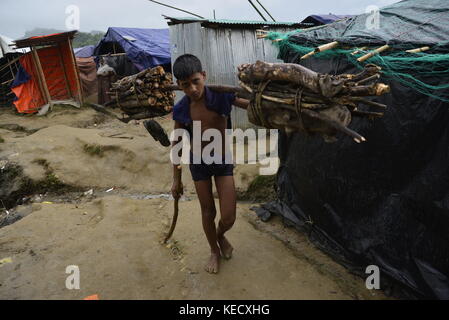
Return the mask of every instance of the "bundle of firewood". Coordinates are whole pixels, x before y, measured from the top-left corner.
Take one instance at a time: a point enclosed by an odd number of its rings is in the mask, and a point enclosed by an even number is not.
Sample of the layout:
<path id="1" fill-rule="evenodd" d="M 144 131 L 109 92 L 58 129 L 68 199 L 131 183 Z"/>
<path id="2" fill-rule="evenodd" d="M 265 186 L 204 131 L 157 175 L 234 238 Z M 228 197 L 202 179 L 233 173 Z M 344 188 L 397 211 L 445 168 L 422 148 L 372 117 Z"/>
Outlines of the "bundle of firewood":
<path id="1" fill-rule="evenodd" d="M 171 73 L 165 72 L 161 66 L 147 69 L 131 76 L 125 77 L 114 83 L 110 89 L 111 101 L 104 106 L 117 107 L 131 119 L 143 119 L 166 115 L 171 111 L 174 103 L 175 93 L 171 89 L 167 90 L 172 84 L 173 79 Z"/>
<path id="2" fill-rule="evenodd" d="M 380 68 L 374 65 L 367 65 L 361 73 L 336 75 L 320 74 L 297 64 L 267 63 L 258 61 L 254 64 L 245 64 L 238 67 L 240 86 L 245 90 L 237 95 L 251 100 L 248 116 L 251 123 L 268 128 L 281 129 L 287 132 L 300 131 L 312 134 L 320 134 L 326 142 L 336 141 L 336 132 L 342 132 L 350 136 L 357 142 L 367 141 L 364 137 L 347 127 L 350 123 L 353 115 L 372 118 L 382 117 L 383 113 L 379 112 L 363 111 L 358 109 L 359 103 L 371 107 L 386 109 L 385 105 L 365 99 L 366 96 L 379 96 L 389 92 L 389 86 L 376 81 L 380 78 Z"/>

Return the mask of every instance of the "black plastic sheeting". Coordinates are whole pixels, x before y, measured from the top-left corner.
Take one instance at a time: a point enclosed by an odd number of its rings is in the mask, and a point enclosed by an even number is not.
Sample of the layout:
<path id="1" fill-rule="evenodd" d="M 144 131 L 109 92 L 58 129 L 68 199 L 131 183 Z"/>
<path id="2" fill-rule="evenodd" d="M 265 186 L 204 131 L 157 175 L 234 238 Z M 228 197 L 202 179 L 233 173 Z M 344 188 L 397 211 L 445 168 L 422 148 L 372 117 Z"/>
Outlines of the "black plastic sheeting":
<path id="1" fill-rule="evenodd" d="M 377 265 L 381 271 L 381 289 L 388 283 L 403 288 L 414 297 L 423 298 L 449 299 L 449 104 L 421 94 L 396 82 L 385 79 L 380 79 L 391 86 L 391 93 L 372 100 L 389 105 L 383 118 L 375 120 L 354 118 L 350 127 L 368 139 L 366 143 L 358 144 L 348 137 L 341 135 L 336 143 L 326 144 L 321 137 L 297 133 L 290 136 L 281 133 L 279 140 L 279 154 L 281 162 L 277 177 L 277 189 L 279 200 L 265 205 L 257 210 L 257 214 L 266 221 L 272 213 L 281 215 L 291 224 L 302 230 L 306 230 L 313 242 L 337 260 L 357 273 L 364 274 L 367 265 Z M 351 65 L 341 58 L 330 60 L 307 59 L 303 65 L 317 72 L 335 74 L 356 72 Z M 297 63 L 298 55 L 292 52 L 283 60 Z M 430 82 L 437 83 L 437 79 L 425 79 Z"/>
<path id="2" fill-rule="evenodd" d="M 437 43 L 445 45 L 449 44 L 449 1 L 445 0 L 405 0 L 380 9 L 377 14 L 370 13 L 362 14 L 346 20 L 338 21 L 328 25 L 297 33 L 292 37 L 302 44 L 311 45 L 315 45 L 337 41 L 341 44 L 353 46 L 380 46 L 388 43 L 391 46 L 400 46 L 407 43 L 407 47 L 415 48 L 426 45 L 432 46 Z"/>

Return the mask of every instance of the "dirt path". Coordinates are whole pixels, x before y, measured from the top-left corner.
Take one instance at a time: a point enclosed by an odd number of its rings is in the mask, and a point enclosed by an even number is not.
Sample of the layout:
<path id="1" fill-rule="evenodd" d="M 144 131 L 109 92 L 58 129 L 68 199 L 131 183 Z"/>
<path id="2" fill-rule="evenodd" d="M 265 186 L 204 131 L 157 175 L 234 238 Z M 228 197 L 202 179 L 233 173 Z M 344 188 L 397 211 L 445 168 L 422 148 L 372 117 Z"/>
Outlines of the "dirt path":
<path id="1" fill-rule="evenodd" d="M 67 114 L 54 112 L 52 121 L 47 118 L 26 118 L 8 114 L 0 116 L 0 134 L 5 141 L 0 144 L 0 160 L 20 164 L 24 169 L 26 176 L 39 180 L 49 171 L 65 183 L 94 191 L 94 195 L 56 195 L 46 194 L 32 198 L 28 203 L 8 211 L 23 218 L 13 224 L 0 228 L 0 262 L 0 285 L 0 299 L 80 299 L 97 293 L 101 299 L 385 299 L 382 294 L 364 289 L 364 279 L 353 276 L 310 244 L 304 235 L 284 227 L 278 218 L 263 224 L 250 209 L 251 204 L 239 203 L 236 224 L 228 236 L 235 248 L 234 257 L 228 261 L 223 261 L 219 275 L 209 275 L 202 269 L 208 256 L 208 247 L 202 231 L 198 202 L 191 186 L 188 182 L 186 197 L 180 204 L 180 214 L 174 235 L 167 246 L 160 243 L 170 224 L 173 201 L 166 198 L 146 199 L 144 195 L 167 192 L 170 181 L 170 168 L 166 150 L 150 139 L 142 126 L 128 125 L 106 119 L 91 121 L 98 115 L 87 109 Z M 257 173 L 257 167 L 241 166 L 236 171 L 236 184 L 244 190 Z M 80 271 L 80 290 L 68 290 L 65 285 L 68 265 L 77 265 Z M 86 144 L 103 146 L 103 157 L 84 151 Z M 18 124 L 26 130 L 16 130 L 3 124 Z M 114 133 L 128 138 L 111 138 Z M 103 191 L 111 186 L 116 189 L 108 193 Z M 162 123 L 167 129 L 171 122 L 167 121 Z M 190 181 L 186 169 L 184 181 Z"/>
<path id="2" fill-rule="evenodd" d="M 173 239 L 166 245 L 160 244 L 170 222 L 173 202 L 164 199 L 136 200 L 113 195 L 78 204 L 32 204 L 33 212 L 14 224 L 0 229 L 0 257 L 11 257 L 12 262 L 0 268 L 0 297 L 7 299 L 79 299 L 96 293 L 103 299 L 354 299 L 354 293 L 347 292 L 348 288 L 317 270 L 315 266 L 295 256 L 283 243 L 267 233 L 256 230 L 244 215 L 250 213 L 248 204 L 239 204 L 237 222 L 229 237 L 236 249 L 233 258 L 228 261 L 223 261 L 219 275 L 210 275 L 203 271 L 203 266 L 208 256 L 208 248 L 201 227 L 198 202 L 194 200 L 180 202 L 180 215 Z M 65 288 L 66 268 L 70 265 L 78 265 L 80 270 L 80 290 L 69 290 Z M 316 257 L 315 249 L 308 245 L 308 254 Z"/>

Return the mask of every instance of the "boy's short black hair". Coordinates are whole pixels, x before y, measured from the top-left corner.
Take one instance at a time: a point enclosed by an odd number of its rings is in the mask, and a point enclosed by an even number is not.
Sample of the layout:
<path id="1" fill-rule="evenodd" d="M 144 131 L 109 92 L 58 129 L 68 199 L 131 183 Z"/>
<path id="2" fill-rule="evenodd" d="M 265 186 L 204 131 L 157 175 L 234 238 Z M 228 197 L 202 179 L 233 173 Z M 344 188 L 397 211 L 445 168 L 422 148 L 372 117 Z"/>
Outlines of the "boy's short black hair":
<path id="1" fill-rule="evenodd" d="M 195 56 L 191 54 L 185 54 L 178 57 L 175 62 L 173 66 L 173 73 L 177 80 L 183 80 L 187 79 L 194 74 L 203 71 L 201 61 Z"/>

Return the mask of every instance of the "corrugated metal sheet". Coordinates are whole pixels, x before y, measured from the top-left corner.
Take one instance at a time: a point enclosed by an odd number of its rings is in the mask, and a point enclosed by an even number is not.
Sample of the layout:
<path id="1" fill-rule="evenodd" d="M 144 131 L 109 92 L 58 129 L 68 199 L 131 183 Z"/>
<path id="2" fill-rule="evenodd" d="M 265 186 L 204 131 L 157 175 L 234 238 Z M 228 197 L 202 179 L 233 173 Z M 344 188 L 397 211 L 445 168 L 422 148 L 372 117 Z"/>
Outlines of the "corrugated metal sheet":
<path id="1" fill-rule="evenodd" d="M 312 25 L 308 23 L 294 22 L 281 22 L 254 20 L 241 20 L 219 19 L 203 19 L 191 17 L 175 17 L 163 16 L 168 20 L 169 20 L 168 24 L 171 25 L 189 23 L 195 22 L 199 22 L 203 25 L 234 25 L 238 26 L 242 25 L 255 26 L 263 26 L 282 27 L 295 28 L 304 27 Z"/>
<path id="2" fill-rule="evenodd" d="M 253 63 L 259 60 L 270 62 L 282 62 L 277 59 L 278 50 L 268 41 L 257 39 L 254 30 L 227 28 L 203 28 L 200 23 L 191 23 L 187 24 L 178 24 L 170 26 L 170 37 L 171 45 L 172 63 L 181 55 L 187 53 L 195 55 L 200 59 L 207 74 L 209 84 L 217 84 L 238 85 L 237 68 L 240 64 L 247 63 Z M 231 116 L 234 127 L 245 129 L 249 127 L 254 127 L 248 120 L 246 111 L 235 107 Z M 272 31 L 287 32 L 293 29 L 277 28 Z M 181 98 L 183 94 L 178 94 L 177 100 Z"/>

